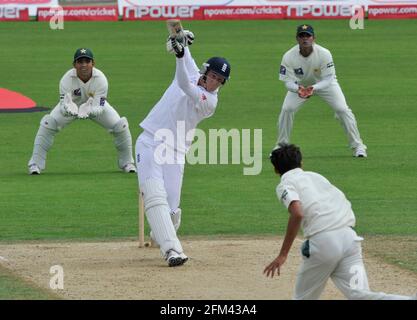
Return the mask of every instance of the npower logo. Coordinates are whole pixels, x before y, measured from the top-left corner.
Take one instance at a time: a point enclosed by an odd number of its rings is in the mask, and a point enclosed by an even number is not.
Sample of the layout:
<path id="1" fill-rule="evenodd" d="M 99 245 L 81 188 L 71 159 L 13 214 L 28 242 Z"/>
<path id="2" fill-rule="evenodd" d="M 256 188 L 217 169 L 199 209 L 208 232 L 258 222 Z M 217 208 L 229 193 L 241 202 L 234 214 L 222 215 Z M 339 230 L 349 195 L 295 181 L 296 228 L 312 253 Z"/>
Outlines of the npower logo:
<path id="1" fill-rule="evenodd" d="M 9 19 L 13 20 L 18 19 L 21 17 L 20 12 L 28 9 L 23 8 L 7 7 L 6 7 L 0 7 L 0 19 Z"/>
<path id="2" fill-rule="evenodd" d="M 322 5 L 300 6 L 291 5 L 287 7 L 287 16 L 292 17 L 303 17 L 307 16 L 314 17 L 351 17 L 354 13 L 351 5 Z"/>
<path id="3" fill-rule="evenodd" d="M 137 6 L 133 7 L 126 7 L 125 10 L 124 17 L 129 18 L 134 18 L 138 19 L 149 18 L 155 19 L 168 18 L 193 18 L 195 11 L 199 9 L 199 6 Z"/>

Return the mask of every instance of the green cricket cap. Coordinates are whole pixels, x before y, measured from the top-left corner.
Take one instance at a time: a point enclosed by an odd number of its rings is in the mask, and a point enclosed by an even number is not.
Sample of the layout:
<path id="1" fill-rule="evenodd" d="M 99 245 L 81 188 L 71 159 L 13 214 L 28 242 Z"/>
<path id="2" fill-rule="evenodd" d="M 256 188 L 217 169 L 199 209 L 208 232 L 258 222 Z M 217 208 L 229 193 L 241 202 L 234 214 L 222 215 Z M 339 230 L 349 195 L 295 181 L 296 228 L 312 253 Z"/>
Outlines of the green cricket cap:
<path id="1" fill-rule="evenodd" d="M 94 60 L 94 58 L 93 54 L 91 50 L 87 48 L 81 48 L 77 49 L 74 55 L 74 62 L 81 58 L 88 58 L 92 60 Z"/>
<path id="2" fill-rule="evenodd" d="M 297 32 L 296 34 L 297 36 L 302 33 L 306 33 L 311 35 L 314 36 L 314 30 L 312 26 L 310 25 L 304 24 L 297 27 Z"/>

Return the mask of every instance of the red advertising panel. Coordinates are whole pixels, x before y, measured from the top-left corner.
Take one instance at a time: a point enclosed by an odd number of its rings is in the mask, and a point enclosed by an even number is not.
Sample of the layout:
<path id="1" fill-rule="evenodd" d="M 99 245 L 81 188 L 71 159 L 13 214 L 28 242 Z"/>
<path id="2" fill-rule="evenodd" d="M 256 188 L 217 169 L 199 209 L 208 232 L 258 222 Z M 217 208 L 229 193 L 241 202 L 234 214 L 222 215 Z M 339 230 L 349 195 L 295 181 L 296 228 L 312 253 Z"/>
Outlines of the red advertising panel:
<path id="1" fill-rule="evenodd" d="M 240 19 L 244 20 L 259 19 L 285 19 L 285 7 L 283 6 L 221 6 L 213 6 L 208 7 L 204 7 L 203 10 L 204 20 L 215 20 Z"/>
<path id="2" fill-rule="evenodd" d="M 50 7 L 57 6 L 58 4 L 58 0 L 0 0 L 0 7 L 6 6 L 7 7 L 12 7 L 28 9 L 29 11 L 29 16 L 36 16 L 38 7 Z"/>
<path id="3" fill-rule="evenodd" d="M 10 4 L 17 5 L 25 5 L 42 4 L 47 4 L 51 3 L 51 0 L 0 0 L 0 5 L 6 5 Z"/>
<path id="4" fill-rule="evenodd" d="M 52 8 L 39 8 L 37 13 L 38 21 L 50 21 L 51 18 L 55 16 L 63 15 L 65 21 L 118 21 L 118 10 L 117 6 L 84 6 L 82 7 L 74 7 Z"/>
<path id="5" fill-rule="evenodd" d="M 369 5 L 368 8 L 368 19 L 408 19 L 412 18 L 417 19 L 417 5 L 395 5 L 379 6 Z"/>
<path id="6" fill-rule="evenodd" d="M 0 6 L 0 21 L 29 21 L 29 10 L 28 8 L 14 7 L 4 6 Z"/>
<path id="7" fill-rule="evenodd" d="M 118 0 L 119 11 L 122 15 L 122 20 L 164 20 L 172 18 L 187 20 L 230 20 L 272 19 L 347 19 L 356 18 L 361 19 L 366 18 L 364 9 L 369 7 L 371 11 L 371 17 L 376 19 L 385 17 L 398 18 L 415 18 L 415 12 L 417 4 L 417 0 L 231 0 L 201 0 L 197 1 L 189 0 Z M 405 5 L 393 5 L 396 3 L 402 3 Z"/>
<path id="8" fill-rule="evenodd" d="M 352 5 L 329 5 L 319 4 L 317 5 L 291 5 L 287 7 L 286 14 L 286 19 L 349 19 L 358 11 L 353 9 Z M 359 9 L 359 6 L 355 7 Z"/>

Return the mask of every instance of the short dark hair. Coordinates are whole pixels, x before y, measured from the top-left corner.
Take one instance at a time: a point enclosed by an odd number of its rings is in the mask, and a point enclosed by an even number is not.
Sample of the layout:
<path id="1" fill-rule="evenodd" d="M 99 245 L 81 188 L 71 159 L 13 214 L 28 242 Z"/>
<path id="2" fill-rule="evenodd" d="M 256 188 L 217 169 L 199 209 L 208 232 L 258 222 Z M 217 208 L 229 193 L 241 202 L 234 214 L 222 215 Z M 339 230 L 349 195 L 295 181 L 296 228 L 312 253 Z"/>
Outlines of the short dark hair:
<path id="1" fill-rule="evenodd" d="M 286 172 L 296 168 L 300 168 L 302 160 L 302 155 L 299 147 L 293 144 L 280 144 L 278 148 L 273 150 L 270 155 L 270 159 L 276 171 L 281 175 L 285 174 Z"/>

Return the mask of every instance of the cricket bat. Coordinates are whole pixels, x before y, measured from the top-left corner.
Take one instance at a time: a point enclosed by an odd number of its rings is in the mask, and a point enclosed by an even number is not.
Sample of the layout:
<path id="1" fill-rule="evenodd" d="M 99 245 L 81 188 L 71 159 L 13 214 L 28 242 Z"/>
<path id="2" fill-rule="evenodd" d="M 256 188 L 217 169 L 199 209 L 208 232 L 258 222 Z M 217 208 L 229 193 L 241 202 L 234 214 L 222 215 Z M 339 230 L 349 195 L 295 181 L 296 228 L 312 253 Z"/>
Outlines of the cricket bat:
<path id="1" fill-rule="evenodd" d="M 183 28 L 180 20 L 178 19 L 167 19 L 166 22 L 168 31 L 171 38 L 177 38 L 178 40 L 183 39 Z"/>

